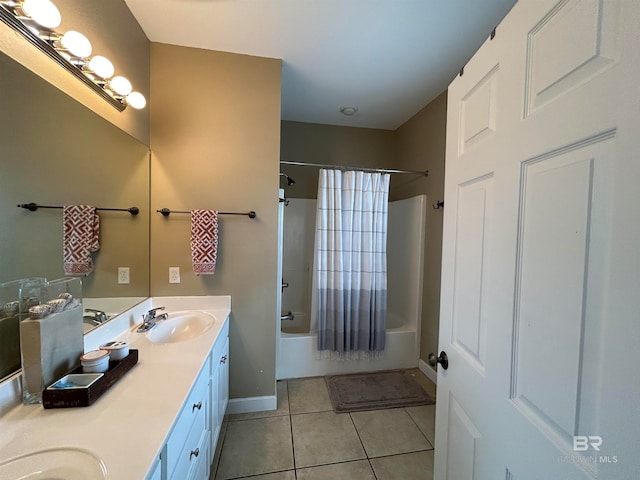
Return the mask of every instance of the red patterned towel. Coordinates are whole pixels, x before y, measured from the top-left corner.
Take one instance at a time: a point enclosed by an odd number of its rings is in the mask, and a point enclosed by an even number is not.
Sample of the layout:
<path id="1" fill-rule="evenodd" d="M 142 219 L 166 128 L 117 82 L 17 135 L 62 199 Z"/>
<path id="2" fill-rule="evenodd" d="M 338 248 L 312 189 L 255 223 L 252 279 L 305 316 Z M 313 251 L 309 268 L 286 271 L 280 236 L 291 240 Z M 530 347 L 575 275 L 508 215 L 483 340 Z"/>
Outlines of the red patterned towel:
<path id="1" fill-rule="evenodd" d="M 218 212 L 211 210 L 191 210 L 191 249 L 193 269 L 196 274 L 215 274 L 218 245 Z"/>
<path id="2" fill-rule="evenodd" d="M 95 207 L 83 205 L 63 206 L 63 249 L 64 275 L 89 275 L 93 270 L 93 262 L 90 253 L 99 250 L 99 218 Z"/>

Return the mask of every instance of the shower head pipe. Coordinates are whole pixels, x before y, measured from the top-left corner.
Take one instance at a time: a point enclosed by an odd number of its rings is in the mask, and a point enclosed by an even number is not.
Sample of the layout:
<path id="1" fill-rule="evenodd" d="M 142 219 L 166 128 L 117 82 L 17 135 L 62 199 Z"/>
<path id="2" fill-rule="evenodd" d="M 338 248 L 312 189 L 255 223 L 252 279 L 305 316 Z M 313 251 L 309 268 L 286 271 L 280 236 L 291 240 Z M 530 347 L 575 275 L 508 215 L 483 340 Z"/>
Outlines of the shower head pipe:
<path id="1" fill-rule="evenodd" d="M 285 177 L 287 181 L 287 185 L 290 186 L 294 184 L 295 184 L 295 180 L 293 179 L 285 173 L 281 172 L 280 171 L 280 176 L 281 176 Z"/>

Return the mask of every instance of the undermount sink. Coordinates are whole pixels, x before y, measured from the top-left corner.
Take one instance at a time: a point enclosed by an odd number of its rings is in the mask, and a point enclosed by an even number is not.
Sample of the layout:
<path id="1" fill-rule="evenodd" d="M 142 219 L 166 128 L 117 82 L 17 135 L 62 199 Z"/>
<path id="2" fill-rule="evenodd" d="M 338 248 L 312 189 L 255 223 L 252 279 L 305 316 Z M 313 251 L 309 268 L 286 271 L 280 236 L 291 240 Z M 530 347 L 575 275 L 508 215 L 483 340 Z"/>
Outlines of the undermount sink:
<path id="1" fill-rule="evenodd" d="M 88 451 L 75 448 L 50 448 L 52 449 L 39 450 L 0 462 L 0 479 L 7 480 L 106 480 L 106 468 L 102 461 Z"/>
<path id="2" fill-rule="evenodd" d="M 215 324 L 215 317 L 205 312 L 197 311 L 180 311 L 178 312 L 170 312 L 167 319 L 159 321 L 146 335 L 149 341 L 153 343 L 174 343 L 181 342 L 198 337 L 210 329 Z"/>

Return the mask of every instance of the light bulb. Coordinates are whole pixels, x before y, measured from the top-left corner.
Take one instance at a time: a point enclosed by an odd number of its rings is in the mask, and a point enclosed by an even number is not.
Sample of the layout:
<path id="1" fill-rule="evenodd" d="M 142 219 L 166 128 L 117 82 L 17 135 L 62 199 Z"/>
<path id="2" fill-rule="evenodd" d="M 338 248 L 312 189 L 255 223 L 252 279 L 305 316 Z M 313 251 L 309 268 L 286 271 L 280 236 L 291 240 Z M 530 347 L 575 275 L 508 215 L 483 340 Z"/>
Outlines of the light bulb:
<path id="1" fill-rule="evenodd" d="M 68 31 L 63 36 L 61 40 L 61 45 L 73 55 L 80 58 L 86 58 L 91 54 L 92 50 L 91 42 L 82 34 L 76 31 Z"/>
<path id="2" fill-rule="evenodd" d="M 89 69 L 95 73 L 99 77 L 103 79 L 111 78 L 114 74 L 115 70 L 113 64 L 106 58 L 102 56 L 95 56 L 90 60 L 88 65 Z"/>
<path id="3" fill-rule="evenodd" d="M 132 86 L 130 82 L 124 77 L 120 76 L 116 76 L 111 79 L 109 83 L 110 88 L 116 93 L 120 95 L 125 96 L 129 95 L 132 91 Z"/>
<path id="4" fill-rule="evenodd" d="M 61 22 L 61 16 L 59 11 L 55 5 L 49 0 L 25 0 L 21 7 L 25 14 L 31 18 L 37 23 L 45 28 L 52 29 L 58 27 Z"/>
<path id="5" fill-rule="evenodd" d="M 146 105 L 146 99 L 141 93 L 137 92 L 131 92 L 126 98 L 127 104 L 135 109 L 143 109 Z"/>

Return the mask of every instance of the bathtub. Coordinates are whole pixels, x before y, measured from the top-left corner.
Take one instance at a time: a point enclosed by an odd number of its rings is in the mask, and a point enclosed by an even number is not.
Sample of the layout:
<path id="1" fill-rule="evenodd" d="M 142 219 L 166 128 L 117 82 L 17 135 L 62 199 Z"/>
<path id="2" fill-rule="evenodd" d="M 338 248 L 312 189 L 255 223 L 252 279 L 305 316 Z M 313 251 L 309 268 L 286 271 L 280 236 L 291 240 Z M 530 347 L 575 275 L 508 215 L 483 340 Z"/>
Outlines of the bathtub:
<path id="1" fill-rule="evenodd" d="M 317 349 L 317 332 L 297 333 L 287 333 L 281 330 L 278 348 L 278 357 L 276 373 L 277 379 L 301 378 L 334 374 L 342 374 L 393 369 L 418 367 L 419 357 L 419 337 L 416 330 L 417 321 L 410 321 L 390 311 L 387 315 L 386 347 L 377 359 L 361 360 L 339 361 L 321 357 Z"/>

